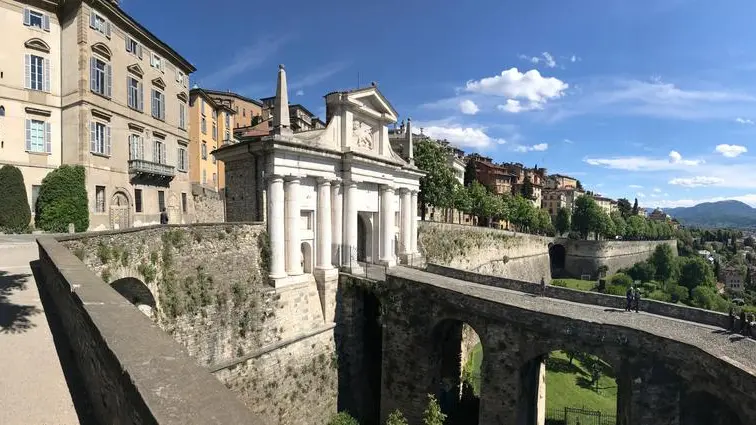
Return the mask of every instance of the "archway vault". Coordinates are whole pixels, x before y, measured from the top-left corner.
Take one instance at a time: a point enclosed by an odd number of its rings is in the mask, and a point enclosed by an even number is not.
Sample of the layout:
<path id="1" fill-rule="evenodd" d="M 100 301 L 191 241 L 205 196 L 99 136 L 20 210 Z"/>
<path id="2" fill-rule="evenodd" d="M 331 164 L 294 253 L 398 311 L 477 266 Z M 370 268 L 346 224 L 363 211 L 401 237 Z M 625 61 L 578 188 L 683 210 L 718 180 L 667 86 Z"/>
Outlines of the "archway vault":
<path id="1" fill-rule="evenodd" d="M 130 302 L 136 306 L 144 305 L 154 309 L 156 308 L 156 301 L 154 296 L 147 285 L 137 278 L 131 277 L 126 277 L 114 281 L 109 285 Z"/>

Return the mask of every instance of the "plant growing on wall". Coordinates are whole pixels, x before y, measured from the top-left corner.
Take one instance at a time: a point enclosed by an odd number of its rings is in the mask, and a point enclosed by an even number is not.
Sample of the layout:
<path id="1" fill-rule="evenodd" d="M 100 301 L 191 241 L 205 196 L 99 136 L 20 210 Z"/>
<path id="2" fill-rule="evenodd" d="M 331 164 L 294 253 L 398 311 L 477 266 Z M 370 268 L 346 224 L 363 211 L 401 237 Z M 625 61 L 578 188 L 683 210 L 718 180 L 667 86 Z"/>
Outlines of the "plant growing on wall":
<path id="1" fill-rule="evenodd" d="M 388 417 L 386 421 L 385 425 L 409 425 L 406 419 L 402 413 L 398 410 L 394 410 L 396 411 L 391 412 Z"/>
<path id="2" fill-rule="evenodd" d="M 0 231 L 12 232 L 13 233 L 27 231 L 31 220 L 31 215 L 22 173 L 16 166 L 6 165 L 0 168 Z"/>
<path id="3" fill-rule="evenodd" d="M 80 166 L 63 165 L 50 173 L 43 179 L 36 205 L 35 224 L 37 228 L 51 232 L 67 232 L 69 223 L 74 223 L 75 231 L 80 232 L 85 231 L 89 226 L 88 200 L 85 183 L 85 172 L 84 167 Z"/>
<path id="4" fill-rule="evenodd" d="M 442 412 L 439 404 L 434 395 L 428 394 L 428 405 L 423 415 L 423 425 L 443 425 L 445 421 L 447 416 Z"/>
<path id="5" fill-rule="evenodd" d="M 327 425 L 359 425 L 358 421 L 352 417 L 349 413 L 342 411 L 335 415 L 328 421 Z"/>

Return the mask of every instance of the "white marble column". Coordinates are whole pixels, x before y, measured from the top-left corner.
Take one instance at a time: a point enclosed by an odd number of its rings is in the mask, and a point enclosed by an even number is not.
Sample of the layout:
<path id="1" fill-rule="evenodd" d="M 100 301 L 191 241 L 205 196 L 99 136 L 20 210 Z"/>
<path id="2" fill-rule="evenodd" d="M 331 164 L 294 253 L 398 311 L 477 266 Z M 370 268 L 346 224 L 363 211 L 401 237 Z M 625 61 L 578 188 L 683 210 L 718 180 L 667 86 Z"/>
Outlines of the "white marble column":
<path id="1" fill-rule="evenodd" d="M 391 266 L 395 264 L 395 260 L 394 253 L 392 249 L 393 236 L 394 232 L 394 210 L 393 206 L 394 190 L 391 186 L 381 186 L 380 191 L 380 253 L 380 262 Z"/>
<path id="2" fill-rule="evenodd" d="M 332 238 L 332 262 L 334 266 L 339 267 L 344 263 L 342 261 L 343 257 L 342 250 L 343 244 L 342 233 L 344 225 L 342 220 L 343 212 L 342 183 L 338 180 L 333 180 L 331 188 L 332 226 L 331 224 Z"/>
<path id="3" fill-rule="evenodd" d="M 268 184 L 267 195 L 268 199 L 267 218 L 267 224 L 270 243 L 270 250 L 271 254 L 270 263 L 270 278 L 281 278 L 286 277 L 285 264 L 285 241 L 284 208 L 284 185 L 282 176 L 275 175 L 270 177 Z"/>
<path id="4" fill-rule="evenodd" d="M 301 214 L 299 201 L 300 181 L 298 177 L 287 177 L 285 187 L 285 213 L 284 211 L 285 223 L 286 255 L 286 273 L 291 276 L 302 275 L 301 257 L 300 214 Z"/>
<path id="5" fill-rule="evenodd" d="M 358 221 L 358 213 L 357 198 L 358 194 L 356 182 L 350 181 L 344 183 L 345 195 L 344 193 L 345 201 L 344 199 L 345 210 L 343 214 L 344 228 L 343 263 L 349 265 L 350 267 L 355 265 L 357 261 Z"/>
<path id="6" fill-rule="evenodd" d="M 332 235 L 331 228 L 331 185 L 330 181 L 323 179 L 318 179 L 317 208 L 317 256 L 316 267 L 320 269 L 328 269 L 332 268 L 331 261 L 331 239 Z"/>
<path id="7" fill-rule="evenodd" d="M 418 252 L 417 245 L 417 224 L 417 215 L 418 195 L 418 191 L 414 190 L 411 193 L 410 211 L 411 213 L 410 221 L 411 219 L 410 232 L 411 232 L 410 239 L 410 252 L 414 254 Z"/>
<path id="8" fill-rule="evenodd" d="M 400 194 L 401 205 L 400 242 L 401 245 L 400 250 L 400 254 L 407 255 L 411 253 L 411 219 L 412 215 L 411 208 L 411 194 L 409 190 L 405 188 L 402 188 Z"/>

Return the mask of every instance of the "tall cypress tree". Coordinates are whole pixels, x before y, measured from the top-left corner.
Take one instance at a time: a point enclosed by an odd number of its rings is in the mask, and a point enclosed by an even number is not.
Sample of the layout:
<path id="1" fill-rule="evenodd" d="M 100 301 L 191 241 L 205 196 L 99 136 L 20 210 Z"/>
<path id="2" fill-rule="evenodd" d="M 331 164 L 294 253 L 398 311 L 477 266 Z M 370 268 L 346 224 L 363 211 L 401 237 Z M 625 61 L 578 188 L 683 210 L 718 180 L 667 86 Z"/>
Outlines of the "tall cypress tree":
<path id="1" fill-rule="evenodd" d="M 31 221 L 31 212 L 28 201 L 22 173 L 16 166 L 6 165 L 0 168 L 0 230 L 15 232 L 20 232 L 28 229 Z"/>
<path id="2" fill-rule="evenodd" d="M 634 215 L 638 215 L 639 209 L 638 205 L 638 201 L 637 198 L 635 198 L 634 203 L 632 210 L 632 214 Z"/>

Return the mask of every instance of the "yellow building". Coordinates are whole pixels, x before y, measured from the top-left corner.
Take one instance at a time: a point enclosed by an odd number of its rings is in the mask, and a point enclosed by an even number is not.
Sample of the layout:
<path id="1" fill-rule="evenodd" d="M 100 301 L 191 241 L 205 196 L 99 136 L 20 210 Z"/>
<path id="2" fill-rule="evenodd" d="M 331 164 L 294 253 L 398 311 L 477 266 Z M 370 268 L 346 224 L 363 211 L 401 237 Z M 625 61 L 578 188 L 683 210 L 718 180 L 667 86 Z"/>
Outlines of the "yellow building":
<path id="1" fill-rule="evenodd" d="M 194 88 L 190 91 L 189 167 L 190 181 L 219 192 L 224 186 L 224 171 L 223 164 L 210 153 L 224 144 L 232 142 L 233 138 L 234 119 L 235 111 L 228 106 L 215 101 L 204 89 Z"/>

